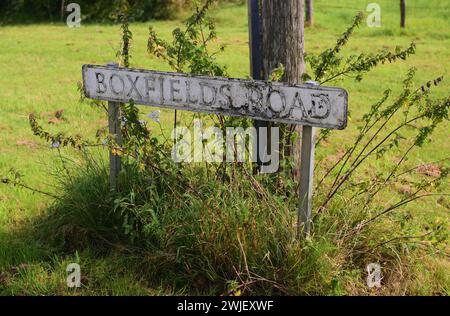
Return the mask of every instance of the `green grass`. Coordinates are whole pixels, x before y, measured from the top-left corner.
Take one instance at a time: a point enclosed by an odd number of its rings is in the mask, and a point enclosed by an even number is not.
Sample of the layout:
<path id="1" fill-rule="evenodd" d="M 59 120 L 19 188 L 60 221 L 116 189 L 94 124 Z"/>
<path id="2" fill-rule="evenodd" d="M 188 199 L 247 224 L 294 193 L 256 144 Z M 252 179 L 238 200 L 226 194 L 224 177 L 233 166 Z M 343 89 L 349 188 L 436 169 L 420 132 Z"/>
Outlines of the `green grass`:
<path id="1" fill-rule="evenodd" d="M 105 64 L 116 59 L 115 54 L 119 47 L 120 31 L 118 25 L 83 25 L 78 29 L 71 29 L 63 25 L 38 25 L 0 27 L 0 135 L 2 140 L 0 150 L 0 175 L 4 175 L 12 167 L 20 171 L 28 185 L 44 191 L 52 190 L 55 178 L 50 176 L 54 165 L 59 161 L 58 154 L 45 143 L 32 135 L 28 125 L 28 113 L 35 112 L 45 127 L 52 131 L 64 131 L 71 134 L 78 133 L 92 140 L 95 132 L 106 124 L 106 118 L 103 111 L 78 102 L 77 82 L 81 80 L 81 66 L 86 63 Z M 140 277 L 137 269 L 126 270 L 123 266 L 133 266 L 134 258 L 121 259 L 114 251 L 109 256 L 100 256 L 89 248 L 79 252 L 83 267 L 90 279 L 80 293 L 69 291 L 65 286 L 65 265 L 74 258 L 76 248 L 61 254 L 54 254 L 55 249 L 35 238 L 36 221 L 48 213 L 51 199 L 25 190 L 8 186 L 0 186 L 0 272 L 25 264 L 17 273 L 8 273 L 8 281 L 0 281 L 0 294 L 157 294 L 190 293 L 175 287 L 151 285 Z M 393 50 L 397 45 L 405 47 L 413 40 L 417 45 L 417 54 L 404 62 L 380 66 L 358 84 L 350 79 L 337 83 L 349 91 L 349 104 L 352 117 L 347 130 L 334 133 L 330 146 L 318 152 L 318 157 L 334 153 L 356 133 L 352 120 L 357 120 L 387 87 L 399 92 L 404 75 L 412 65 L 418 68 L 416 82 L 421 83 L 442 75 L 448 78 L 450 67 L 450 5 L 444 1 L 417 0 L 408 2 L 407 26 L 405 30 L 400 29 L 397 1 L 378 1 L 382 9 L 382 28 L 370 28 L 363 24 L 356 32 L 346 49 L 347 54 L 357 52 L 374 52 L 384 48 Z M 226 50 L 219 58 L 220 62 L 228 67 L 229 74 L 234 77 L 248 77 L 249 71 L 247 17 L 246 6 L 224 5 L 212 12 L 218 23 L 218 43 L 226 45 Z M 337 37 L 347 26 L 357 11 L 364 11 L 367 3 L 354 0 L 316 1 L 316 26 L 306 29 L 305 41 L 307 52 L 319 52 L 333 45 Z M 168 40 L 172 29 L 180 25 L 180 21 L 159 21 L 142 24 L 131 24 L 133 35 L 132 66 L 149 69 L 169 70 L 167 65 L 146 53 L 147 28 L 151 24 L 159 34 Z M 449 127 L 447 122 L 440 126 L 423 150 L 413 152 L 409 162 L 411 166 L 448 157 L 450 146 L 448 141 Z M 422 226 L 439 218 L 448 218 L 449 200 L 426 199 L 407 206 L 407 210 L 415 215 L 415 220 Z M 417 293 L 433 294 L 433 277 L 443 280 L 448 267 L 443 259 L 427 258 L 428 265 L 419 269 L 432 271 L 420 274 L 427 276 L 416 285 Z M 162 125 L 169 131 L 172 124 L 172 111 L 162 110 Z M 435 90 L 436 96 L 447 96 L 450 89 L 450 81 L 446 80 Z M 49 124 L 54 112 L 64 108 L 64 120 Z M 158 126 L 150 122 L 150 127 L 157 132 Z M 392 195 L 384 197 L 388 201 L 396 197 Z M 142 107 L 143 114 L 151 109 Z"/>

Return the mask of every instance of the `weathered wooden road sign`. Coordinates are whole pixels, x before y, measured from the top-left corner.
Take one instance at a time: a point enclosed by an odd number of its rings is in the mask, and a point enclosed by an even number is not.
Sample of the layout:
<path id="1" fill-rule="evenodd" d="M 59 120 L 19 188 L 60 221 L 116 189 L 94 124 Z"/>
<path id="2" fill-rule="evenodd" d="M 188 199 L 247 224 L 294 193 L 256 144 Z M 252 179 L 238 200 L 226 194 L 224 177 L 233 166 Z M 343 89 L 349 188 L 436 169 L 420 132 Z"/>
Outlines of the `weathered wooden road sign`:
<path id="1" fill-rule="evenodd" d="M 134 69 L 118 68 L 110 66 L 83 65 L 84 94 L 89 98 L 114 102 L 128 102 L 132 100 L 137 104 L 191 111 L 245 117 L 262 120 L 336 129 L 345 129 L 347 122 L 347 92 L 343 89 L 338 88 L 303 85 L 292 85 L 275 82 L 252 80 L 233 79 L 217 77 L 194 76 L 185 74 Z"/>
<path id="2" fill-rule="evenodd" d="M 309 234 L 311 223 L 312 196 L 315 138 L 315 127 L 338 129 L 344 129 L 347 124 L 348 94 L 344 89 L 319 86 L 315 84 L 296 85 L 256 80 L 233 79 L 218 77 L 194 76 L 185 74 L 135 69 L 119 68 L 117 64 L 111 63 L 106 66 L 84 65 L 82 70 L 85 96 L 89 98 L 108 101 L 109 132 L 116 137 L 119 144 L 121 143 L 121 135 L 119 120 L 119 102 L 126 103 L 132 101 L 138 104 L 167 108 L 252 118 L 258 120 L 304 125 L 302 135 L 299 215 L 298 220 L 298 233 Z M 120 158 L 110 151 L 110 187 L 115 190 L 117 177 L 120 167 Z"/>

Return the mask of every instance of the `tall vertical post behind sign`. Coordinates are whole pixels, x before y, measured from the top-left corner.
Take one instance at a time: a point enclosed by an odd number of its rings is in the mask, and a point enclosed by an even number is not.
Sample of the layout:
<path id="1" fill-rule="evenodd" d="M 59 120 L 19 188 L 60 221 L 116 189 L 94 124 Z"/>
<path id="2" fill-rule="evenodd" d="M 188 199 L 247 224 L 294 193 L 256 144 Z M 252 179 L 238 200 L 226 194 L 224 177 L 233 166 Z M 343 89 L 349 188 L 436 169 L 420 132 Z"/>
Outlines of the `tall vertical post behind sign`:
<path id="1" fill-rule="evenodd" d="M 291 83 L 296 83 L 304 70 L 303 55 L 303 35 L 304 11 L 303 0 L 248 0 L 251 66 L 253 79 L 265 79 L 264 71 L 271 71 L 265 68 L 263 54 L 267 54 L 276 60 L 268 60 L 269 66 L 280 61 L 287 66 L 286 80 Z M 297 230 L 297 237 L 309 235 L 311 226 L 311 220 L 314 155 L 314 143 L 315 129 L 309 126 L 302 126 L 301 143 L 297 146 L 298 150 L 293 152 L 295 162 L 300 164 L 300 168 L 294 171 L 295 179 L 300 182 Z M 259 135 L 259 128 L 271 126 L 266 121 L 254 121 L 257 133 L 258 166 L 261 170 L 262 163 L 260 153 L 262 149 L 266 150 L 269 143 L 267 139 L 262 139 Z M 278 43 L 277 36 L 284 36 L 290 38 L 280 42 L 283 52 L 274 52 L 265 50 L 280 50 L 280 45 L 266 45 L 274 42 L 263 43 L 264 39 Z M 263 27 L 262 15 L 266 9 L 265 21 L 267 26 Z M 287 32 L 300 32 L 290 37 Z M 300 54 L 295 56 L 291 55 L 293 50 Z M 288 20 L 285 21 L 275 21 L 280 18 Z M 263 32 L 274 32 L 274 34 L 263 34 Z M 283 11 L 281 12 L 270 11 L 273 9 Z M 262 1 L 274 1 L 272 4 Z M 293 16 L 286 15 L 297 13 Z"/>
<path id="2" fill-rule="evenodd" d="M 248 0 L 249 35 L 250 57 L 250 69 L 251 75 L 254 80 L 263 80 L 263 69 L 262 46 L 262 26 L 262 22 L 261 20 L 259 0 Z M 268 128 L 268 121 L 254 120 L 254 126 L 256 130 L 257 161 L 258 169 L 260 169 L 262 164 L 261 153 L 267 153 L 267 138 L 260 137 L 260 128 Z"/>

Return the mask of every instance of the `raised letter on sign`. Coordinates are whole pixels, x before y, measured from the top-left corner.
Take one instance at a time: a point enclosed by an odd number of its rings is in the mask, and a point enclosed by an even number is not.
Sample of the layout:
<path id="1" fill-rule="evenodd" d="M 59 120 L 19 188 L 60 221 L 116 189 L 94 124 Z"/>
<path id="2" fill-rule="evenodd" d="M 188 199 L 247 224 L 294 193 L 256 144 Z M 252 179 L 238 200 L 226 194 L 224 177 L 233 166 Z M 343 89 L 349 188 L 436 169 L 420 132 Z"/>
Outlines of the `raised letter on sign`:
<path id="1" fill-rule="evenodd" d="M 104 76 L 102 73 L 95 73 L 97 81 L 97 93 L 102 93 L 102 94 L 106 92 L 107 88 L 106 84 L 104 82 L 105 77 Z M 104 86 L 103 87 L 103 89 L 101 89 L 100 85 Z"/>

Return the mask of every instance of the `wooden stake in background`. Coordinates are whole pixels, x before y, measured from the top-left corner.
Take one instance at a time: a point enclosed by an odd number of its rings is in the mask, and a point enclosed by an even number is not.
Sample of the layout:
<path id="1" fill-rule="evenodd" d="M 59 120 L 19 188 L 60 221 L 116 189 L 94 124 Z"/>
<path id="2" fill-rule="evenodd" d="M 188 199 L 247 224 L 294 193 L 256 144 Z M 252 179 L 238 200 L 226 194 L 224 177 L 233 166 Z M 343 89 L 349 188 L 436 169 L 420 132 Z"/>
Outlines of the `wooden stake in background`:
<path id="1" fill-rule="evenodd" d="M 400 0 L 400 11 L 401 17 L 400 26 L 403 28 L 405 28 L 406 22 L 406 0 Z"/>
<path id="2" fill-rule="evenodd" d="M 313 4 L 313 0 L 305 0 L 305 21 L 306 25 L 311 26 L 315 25 L 314 24 L 314 15 Z"/>
<path id="3" fill-rule="evenodd" d="M 300 82 L 305 69 L 304 58 L 304 11 L 303 0 L 261 0 L 261 7 L 262 31 L 263 78 L 267 80 L 274 70 L 283 65 L 284 69 L 284 73 L 281 81 L 290 84 L 296 84 Z M 282 143 L 280 147 L 280 154 L 284 157 L 288 157 L 293 160 L 293 177 L 295 181 L 299 181 L 300 175 L 300 166 L 301 146 L 300 142 L 295 142 L 289 140 Z M 299 135 L 301 135 L 302 126 L 288 126 L 288 134 L 280 134 L 283 139 L 294 131 Z"/>
<path id="4" fill-rule="evenodd" d="M 305 68 L 304 59 L 304 0 L 261 0 L 262 29 L 262 41 L 263 67 L 264 79 L 267 79 L 271 72 L 281 64 L 284 66 L 284 73 L 282 81 L 290 83 L 299 83 Z M 298 215 L 297 235 L 300 237 L 301 230 L 306 236 L 310 231 L 313 171 L 314 155 L 314 135 L 315 129 L 308 126 L 296 126 L 292 128 L 302 137 L 289 148 L 289 154 L 293 160 L 295 165 L 293 173 L 294 180 L 300 182 L 300 197 Z"/>
<path id="5" fill-rule="evenodd" d="M 114 102 L 108 101 L 108 117 L 109 135 L 110 139 L 113 139 L 118 145 L 122 145 L 122 139 L 120 121 L 120 102 Z M 121 167 L 121 157 L 115 154 L 112 148 L 110 149 L 109 158 L 110 162 L 109 166 L 110 176 L 110 186 L 111 190 L 117 190 L 117 180 Z M 118 64 L 113 62 L 106 65 L 110 68 L 118 68 Z"/>

